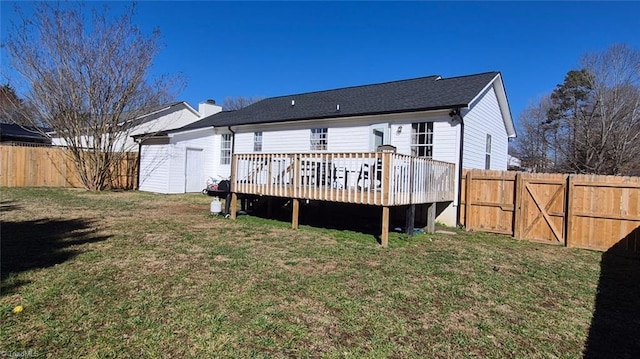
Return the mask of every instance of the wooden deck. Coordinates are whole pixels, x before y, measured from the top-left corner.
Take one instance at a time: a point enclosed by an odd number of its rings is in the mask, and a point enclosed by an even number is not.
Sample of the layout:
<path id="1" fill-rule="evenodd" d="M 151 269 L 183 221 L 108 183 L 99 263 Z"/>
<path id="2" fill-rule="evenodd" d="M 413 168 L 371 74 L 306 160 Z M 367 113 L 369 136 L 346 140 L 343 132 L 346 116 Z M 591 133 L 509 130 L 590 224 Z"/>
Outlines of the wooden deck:
<path id="1" fill-rule="evenodd" d="M 388 209 L 392 206 L 398 206 L 453 201 L 455 190 L 455 164 L 393 153 L 371 152 L 362 153 L 298 153 L 276 154 L 234 154 L 232 162 L 231 189 L 234 197 L 238 194 L 244 194 L 290 198 L 294 200 L 294 214 L 293 223 L 297 223 L 297 201 L 301 199 L 383 206 L 383 225 L 382 242 L 386 246 L 385 219 L 385 211 L 388 220 Z"/>

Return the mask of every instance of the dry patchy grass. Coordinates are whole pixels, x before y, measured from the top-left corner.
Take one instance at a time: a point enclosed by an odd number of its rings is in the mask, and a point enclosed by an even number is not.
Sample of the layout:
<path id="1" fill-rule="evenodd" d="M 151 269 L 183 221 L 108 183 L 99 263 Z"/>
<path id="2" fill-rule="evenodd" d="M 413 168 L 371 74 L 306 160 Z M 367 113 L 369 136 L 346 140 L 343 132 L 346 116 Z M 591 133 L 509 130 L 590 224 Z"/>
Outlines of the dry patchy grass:
<path id="1" fill-rule="evenodd" d="M 514 241 L 508 237 L 485 234 L 423 235 L 409 238 L 393 233 L 390 248 L 382 250 L 372 236 L 355 232 L 305 227 L 293 232 L 286 223 L 246 216 L 234 221 L 208 215 L 209 197 L 198 195 L 157 195 L 141 193 L 97 193 L 60 189 L 2 189 L 2 295 L 0 299 L 1 349 L 8 353 L 32 349 L 46 357 L 325 357 L 329 358 L 392 357 L 497 357 L 581 357 L 591 322 L 602 254 Z M 22 304 L 25 311 L 16 315 L 11 309 Z"/>

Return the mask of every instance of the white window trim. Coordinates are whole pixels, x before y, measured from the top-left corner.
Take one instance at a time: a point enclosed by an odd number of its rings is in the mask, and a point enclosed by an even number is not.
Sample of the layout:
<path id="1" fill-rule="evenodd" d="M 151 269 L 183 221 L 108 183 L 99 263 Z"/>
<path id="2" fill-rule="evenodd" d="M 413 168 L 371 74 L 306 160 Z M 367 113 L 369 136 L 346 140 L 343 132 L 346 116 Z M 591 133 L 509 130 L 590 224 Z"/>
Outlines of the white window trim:
<path id="1" fill-rule="evenodd" d="M 416 122 L 411 124 L 411 135 L 410 150 L 412 155 L 420 157 L 429 158 L 433 158 L 434 148 L 434 141 L 435 127 L 433 121 L 425 121 L 423 122 Z M 419 136 L 420 132 L 415 132 L 414 126 L 417 125 L 418 127 L 422 124 L 425 124 L 425 132 L 423 132 L 425 139 L 429 139 L 431 140 L 424 143 L 418 143 L 416 140 L 416 136 Z M 430 148 L 430 155 L 420 156 L 419 153 L 421 148 Z M 430 123 L 431 131 L 428 130 Z"/>
<path id="2" fill-rule="evenodd" d="M 310 151 L 326 151 L 328 148 L 328 128 L 311 128 L 310 131 Z M 317 136 L 314 139 L 314 135 Z M 317 142 L 318 143 L 314 143 L 314 141 Z"/>
<path id="3" fill-rule="evenodd" d="M 488 169 L 487 170 L 491 169 L 491 163 L 492 143 L 492 135 L 490 134 L 486 134 L 485 151 L 485 169 Z"/>
<path id="4" fill-rule="evenodd" d="M 261 131 L 257 131 L 255 132 L 254 133 L 254 142 L 253 151 L 256 152 L 262 152 L 263 148 L 263 132 Z"/>
<path id="5" fill-rule="evenodd" d="M 232 134 L 222 134 L 221 136 L 220 155 L 220 164 L 223 165 L 229 165 L 231 162 L 232 152 L 231 154 L 232 148 L 232 144 L 233 138 Z M 225 137 L 228 137 L 228 140 L 225 140 Z M 227 157 L 226 152 L 228 152 L 228 156 Z"/>

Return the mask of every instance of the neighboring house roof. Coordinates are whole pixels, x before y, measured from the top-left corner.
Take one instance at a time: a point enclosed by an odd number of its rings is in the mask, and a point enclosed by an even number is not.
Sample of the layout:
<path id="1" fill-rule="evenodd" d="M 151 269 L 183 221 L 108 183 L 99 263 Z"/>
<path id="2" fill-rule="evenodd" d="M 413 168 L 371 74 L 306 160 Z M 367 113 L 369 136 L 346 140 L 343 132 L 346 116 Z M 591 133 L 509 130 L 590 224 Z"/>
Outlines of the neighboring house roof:
<path id="1" fill-rule="evenodd" d="M 0 123 L 0 141 L 5 142 L 5 141 L 28 142 L 51 143 L 51 138 L 50 138 L 41 134 L 38 129 L 28 126 L 21 126 L 16 124 L 12 124 Z M 47 132 L 47 129 L 43 129 L 43 131 Z"/>
<path id="2" fill-rule="evenodd" d="M 224 111 L 207 117 L 178 129 L 160 132 L 159 135 L 211 127 L 231 126 L 318 119 L 323 119 L 371 115 L 400 113 L 468 107 L 477 96 L 493 82 L 501 74 L 498 72 L 488 72 L 479 74 L 448 78 L 433 76 L 351 87 L 268 98 L 236 111 Z M 508 118 L 506 122 L 513 123 L 506 103 L 504 113 Z"/>
<path id="3" fill-rule="evenodd" d="M 121 118 L 127 119 L 124 121 L 136 121 L 136 126 L 156 119 L 154 115 L 180 106 L 184 107 L 199 117 L 198 111 L 196 110 L 187 103 L 183 101 L 176 102 L 154 106 L 146 110 L 140 111 L 130 112 L 126 112 L 122 113 Z"/>
<path id="4" fill-rule="evenodd" d="M 130 111 L 123 112 L 120 116 L 122 120 L 119 125 L 129 122 L 134 122 L 127 127 L 130 128 L 134 127 L 159 119 L 155 115 L 162 113 L 165 111 L 170 110 L 176 111 L 179 107 L 183 107 L 190 111 L 199 117 L 200 116 L 198 112 L 186 102 L 181 101 L 153 106 L 146 110 Z M 56 132 L 53 131 L 48 134 L 56 138 Z"/>

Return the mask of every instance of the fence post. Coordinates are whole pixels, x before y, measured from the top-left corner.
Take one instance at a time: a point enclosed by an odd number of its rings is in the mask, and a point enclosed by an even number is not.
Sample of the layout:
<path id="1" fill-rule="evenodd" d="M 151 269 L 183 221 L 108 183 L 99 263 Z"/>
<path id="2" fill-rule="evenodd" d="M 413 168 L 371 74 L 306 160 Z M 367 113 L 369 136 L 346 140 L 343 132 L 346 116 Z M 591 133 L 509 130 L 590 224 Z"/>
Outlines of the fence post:
<path id="1" fill-rule="evenodd" d="M 522 172 L 517 172 L 514 183 L 514 196 L 515 202 L 513 216 L 513 237 L 516 239 L 521 239 L 521 232 L 522 220 L 521 216 L 522 194 L 523 187 L 522 184 Z"/>
<path id="2" fill-rule="evenodd" d="M 472 174 L 473 170 L 468 170 L 466 175 L 466 179 L 465 208 L 464 207 L 465 213 L 465 222 L 464 224 L 466 232 L 472 230 L 471 211 L 470 212 L 471 204 L 471 200 Z"/>
<path id="3" fill-rule="evenodd" d="M 572 174 L 567 176 L 566 187 L 565 212 L 565 217 L 564 226 L 565 224 L 564 233 L 564 242 L 565 247 L 572 247 L 571 243 L 571 239 L 573 207 L 573 197 L 574 175 Z"/>

